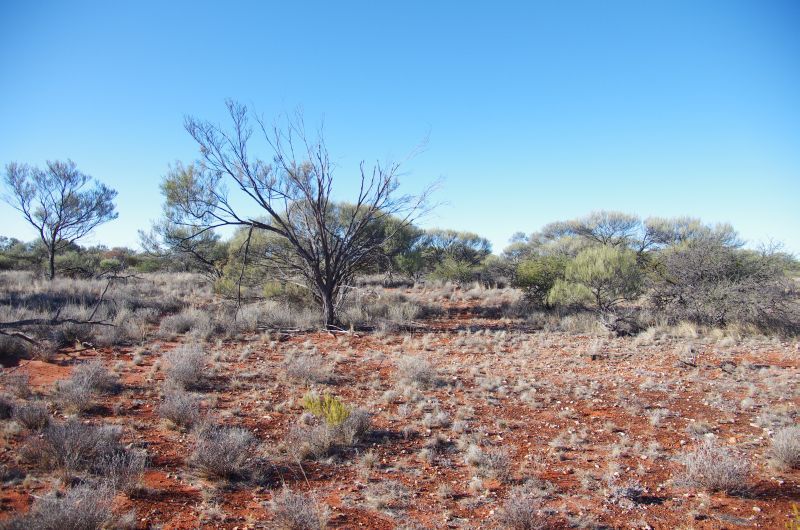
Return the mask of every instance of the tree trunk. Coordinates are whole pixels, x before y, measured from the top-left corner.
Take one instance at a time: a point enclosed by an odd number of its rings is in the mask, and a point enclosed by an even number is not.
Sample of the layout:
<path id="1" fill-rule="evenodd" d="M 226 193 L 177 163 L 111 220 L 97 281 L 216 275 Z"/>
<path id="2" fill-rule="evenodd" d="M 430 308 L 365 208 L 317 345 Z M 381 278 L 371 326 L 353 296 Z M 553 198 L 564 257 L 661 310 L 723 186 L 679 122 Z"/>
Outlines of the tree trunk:
<path id="1" fill-rule="evenodd" d="M 49 266 L 49 279 L 52 280 L 55 278 L 55 251 L 54 247 L 48 248 Z"/>
<path id="2" fill-rule="evenodd" d="M 326 328 L 330 328 L 332 326 L 338 326 L 338 321 L 335 312 L 334 298 L 333 294 L 326 289 L 322 289 L 321 294 L 324 323 Z"/>

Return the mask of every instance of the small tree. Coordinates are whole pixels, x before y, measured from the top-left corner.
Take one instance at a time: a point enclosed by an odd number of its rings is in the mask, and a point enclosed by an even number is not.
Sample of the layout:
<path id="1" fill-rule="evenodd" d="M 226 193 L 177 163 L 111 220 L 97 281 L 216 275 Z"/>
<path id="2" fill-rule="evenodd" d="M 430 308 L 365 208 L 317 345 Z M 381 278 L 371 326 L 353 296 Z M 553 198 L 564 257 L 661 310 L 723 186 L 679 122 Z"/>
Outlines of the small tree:
<path id="1" fill-rule="evenodd" d="M 267 231 L 279 236 L 281 243 L 275 250 L 262 257 L 277 277 L 309 288 L 320 306 L 326 326 L 335 326 L 337 322 L 336 310 L 355 274 L 370 266 L 391 234 L 377 228 L 387 216 L 396 216 L 405 224 L 421 211 L 427 196 L 397 196 L 399 164 L 377 164 L 370 169 L 362 162 L 357 180 L 358 192 L 351 204 L 335 202 L 332 195 L 334 168 L 321 132 L 315 140 L 307 137 L 301 116 L 288 121 L 285 127 L 267 127 L 261 118 L 255 117 L 255 128 L 251 125 L 250 114 L 245 106 L 229 101 L 227 105 L 233 126 L 229 131 L 209 122 L 187 117 L 185 128 L 199 145 L 201 157 L 192 172 L 184 171 L 170 174 L 163 183 L 167 220 L 172 224 L 190 229 L 187 239 L 194 239 L 218 227 L 235 226 L 247 228 L 248 235 L 243 250 L 243 264 L 247 263 L 249 256 L 248 238 L 255 231 Z M 255 130 L 260 132 L 272 157 L 271 163 L 254 157 L 251 139 Z M 256 207 L 255 215 L 246 212 L 243 205 L 248 203 Z M 233 199 L 229 194 L 229 185 L 238 194 Z"/>
<path id="2" fill-rule="evenodd" d="M 5 182 L 8 192 L 3 198 L 9 204 L 22 213 L 25 219 L 37 229 L 41 240 L 47 249 L 50 279 L 55 278 L 55 258 L 57 253 L 88 234 L 97 226 L 117 217 L 113 201 L 118 192 L 97 181 L 90 188 L 82 189 L 90 182 L 91 177 L 78 171 L 74 162 L 48 161 L 45 170 L 23 164 L 11 163 L 6 166 Z"/>
<path id="3" fill-rule="evenodd" d="M 548 297 L 549 302 L 569 305 L 578 304 L 591 304 L 598 312 L 610 312 L 621 303 L 639 296 L 642 291 L 642 274 L 638 265 L 635 252 L 608 246 L 594 246 L 583 251 L 566 266 L 563 280 L 556 281 Z"/>

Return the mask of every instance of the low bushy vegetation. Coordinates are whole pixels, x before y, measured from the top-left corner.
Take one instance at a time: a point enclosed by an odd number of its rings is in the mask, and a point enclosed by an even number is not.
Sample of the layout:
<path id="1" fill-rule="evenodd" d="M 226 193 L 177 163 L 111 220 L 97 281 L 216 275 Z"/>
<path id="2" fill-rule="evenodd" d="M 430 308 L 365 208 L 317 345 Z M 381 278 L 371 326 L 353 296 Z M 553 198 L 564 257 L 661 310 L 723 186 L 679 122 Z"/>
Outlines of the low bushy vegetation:
<path id="1" fill-rule="evenodd" d="M 206 362 L 206 354 L 198 344 L 180 345 L 163 356 L 166 365 L 165 372 L 167 381 L 172 384 L 188 389 L 201 387 L 204 384 L 206 376 L 205 368 Z"/>
<path id="2" fill-rule="evenodd" d="M 776 432 L 771 441 L 770 455 L 773 460 L 779 467 L 787 469 L 800 468 L 800 426 L 792 426 L 783 428 Z"/>
<path id="3" fill-rule="evenodd" d="M 27 401 L 14 405 L 13 414 L 14 419 L 24 427 L 33 431 L 40 431 L 49 425 L 51 418 L 50 413 L 45 402 L 39 401 Z"/>
<path id="4" fill-rule="evenodd" d="M 174 425 L 183 429 L 191 429 L 200 421 L 201 417 L 200 398 L 180 388 L 168 389 L 163 400 L 158 408 L 158 412 L 161 417 L 173 423 Z"/>
<path id="5" fill-rule="evenodd" d="M 189 459 L 190 465 L 198 470 L 202 474 L 213 479 L 234 480 L 247 477 L 249 468 L 247 462 L 253 458 L 253 451 L 256 447 L 258 442 L 251 432 L 245 429 L 235 427 L 209 426 L 196 433 L 196 439 L 192 453 Z"/>
<path id="6" fill-rule="evenodd" d="M 63 492 L 53 491 L 37 499 L 28 513 L 0 524 L 0 528 L 4 530 L 101 530 L 112 519 L 111 512 L 114 492 L 112 488 L 104 484 L 86 484 L 73 487 Z"/>
<path id="7" fill-rule="evenodd" d="M 278 492 L 274 494 L 271 504 L 275 522 L 279 528 L 286 530 L 320 530 L 325 528 L 329 517 L 329 511 L 326 507 L 322 506 L 311 496 L 301 493 L 296 493 L 285 487 Z"/>
<path id="8" fill-rule="evenodd" d="M 548 528 L 547 516 L 543 511 L 543 504 L 541 499 L 532 493 L 528 487 L 524 485 L 513 487 L 497 513 L 496 520 L 503 527 L 512 530 L 537 530 Z"/>
<path id="9" fill-rule="evenodd" d="M 748 489 L 751 469 L 750 463 L 745 459 L 718 445 L 711 439 L 707 439 L 693 451 L 684 456 L 685 473 L 684 478 L 689 485 L 711 491 L 723 491 L 729 493 L 740 493 Z"/>
<path id="10" fill-rule="evenodd" d="M 348 447 L 361 441 L 367 435 L 371 428 L 371 415 L 366 411 L 360 408 L 349 407 L 338 398 L 326 394 L 320 395 L 313 393 L 308 393 L 302 398 L 303 407 L 307 411 L 297 424 L 293 426 L 289 434 L 289 449 L 295 457 L 301 460 L 307 458 L 322 458 L 330 455 L 335 452 L 338 447 Z"/>

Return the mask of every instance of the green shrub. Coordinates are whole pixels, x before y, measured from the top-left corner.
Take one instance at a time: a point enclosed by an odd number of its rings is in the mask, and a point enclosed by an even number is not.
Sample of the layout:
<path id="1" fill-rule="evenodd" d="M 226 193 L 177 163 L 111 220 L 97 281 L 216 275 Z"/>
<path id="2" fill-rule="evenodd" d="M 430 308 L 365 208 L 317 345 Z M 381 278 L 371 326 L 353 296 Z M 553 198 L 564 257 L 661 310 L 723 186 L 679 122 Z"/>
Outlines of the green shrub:
<path id="1" fill-rule="evenodd" d="M 515 269 L 512 284 L 523 291 L 527 300 L 537 306 L 546 306 L 548 294 L 558 280 L 563 279 L 567 263 L 566 257 L 558 256 L 545 256 L 527 259 L 519 263 Z"/>
<path id="2" fill-rule="evenodd" d="M 556 280 L 547 298 L 549 303 L 564 305 L 587 305 L 601 311 L 608 311 L 624 301 L 634 299 L 642 293 L 642 272 L 637 262 L 636 255 L 633 251 L 607 246 L 594 246 L 581 251 L 575 259 L 567 264 L 564 273 L 564 279 Z"/>
<path id="3" fill-rule="evenodd" d="M 341 400 L 329 394 L 325 394 L 321 396 L 315 393 L 307 393 L 303 398 L 303 409 L 320 418 L 324 419 L 327 425 L 335 427 L 344 423 L 350 415 L 350 410 Z"/>
<path id="4" fill-rule="evenodd" d="M 465 284 L 473 281 L 476 275 L 476 267 L 472 265 L 468 262 L 451 258 L 446 258 L 437 265 L 431 275 L 433 278 L 445 281 L 450 281 L 459 284 Z"/>

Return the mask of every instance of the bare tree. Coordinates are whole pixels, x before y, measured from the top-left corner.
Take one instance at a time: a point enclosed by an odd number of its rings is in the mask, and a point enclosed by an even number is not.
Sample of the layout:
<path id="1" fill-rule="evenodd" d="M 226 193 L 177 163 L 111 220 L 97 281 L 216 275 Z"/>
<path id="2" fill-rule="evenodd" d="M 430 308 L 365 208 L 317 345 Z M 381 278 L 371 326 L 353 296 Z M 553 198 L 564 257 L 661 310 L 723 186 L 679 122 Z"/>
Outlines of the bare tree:
<path id="1" fill-rule="evenodd" d="M 376 164 L 369 169 L 363 161 L 360 165 L 358 194 L 350 204 L 332 200 L 333 168 L 321 131 L 314 140 L 307 136 L 302 118 L 299 114 L 287 120 L 286 125 L 268 127 L 262 119 L 252 115 L 244 105 L 228 101 L 227 106 L 232 122 L 231 130 L 223 130 L 220 126 L 190 117 L 185 120 L 185 128 L 200 146 L 201 158 L 190 171 L 173 172 L 165 178 L 162 189 L 166 199 L 166 217 L 171 224 L 191 229 L 190 238 L 200 237 L 208 231 L 224 226 L 246 227 L 248 234 L 243 247 L 243 266 L 247 263 L 250 239 L 254 231 L 263 230 L 279 237 L 264 255 L 259 256 L 281 279 L 308 287 L 320 305 L 326 326 L 331 327 L 337 324 L 337 307 L 356 273 L 371 265 L 385 242 L 393 234 L 383 229 L 388 223 L 381 222 L 392 215 L 401 219 L 396 228 L 409 223 L 424 210 L 429 190 L 418 196 L 397 195 L 399 163 Z M 262 136 L 272 156 L 271 163 L 252 156 L 250 149 L 254 130 Z M 257 206 L 256 215 L 245 214 L 244 202 Z M 229 186 L 236 190 L 236 196 L 229 195 Z"/>
<path id="2" fill-rule="evenodd" d="M 22 213 L 25 219 L 36 228 L 48 252 L 49 278 L 55 278 L 55 256 L 61 250 L 90 233 L 95 227 L 117 217 L 113 201 L 118 192 L 95 180 L 93 187 L 83 190 L 92 177 L 78 171 L 74 162 L 48 161 L 45 170 L 23 164 L 11 163 L 6 166 L 5 182 L 8 192 L 2 197 L 6 202 Z"/>

